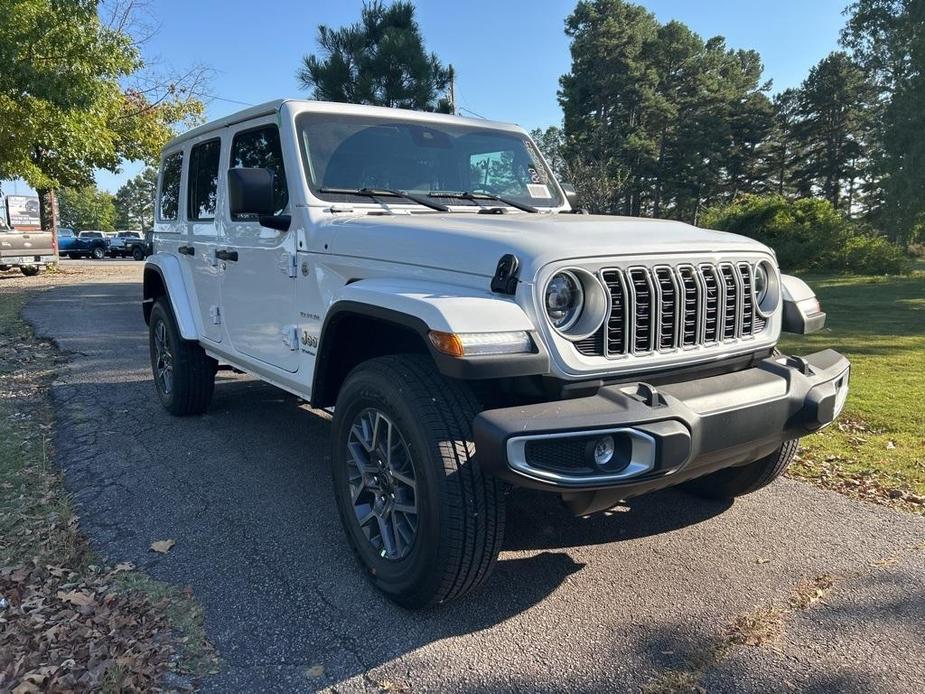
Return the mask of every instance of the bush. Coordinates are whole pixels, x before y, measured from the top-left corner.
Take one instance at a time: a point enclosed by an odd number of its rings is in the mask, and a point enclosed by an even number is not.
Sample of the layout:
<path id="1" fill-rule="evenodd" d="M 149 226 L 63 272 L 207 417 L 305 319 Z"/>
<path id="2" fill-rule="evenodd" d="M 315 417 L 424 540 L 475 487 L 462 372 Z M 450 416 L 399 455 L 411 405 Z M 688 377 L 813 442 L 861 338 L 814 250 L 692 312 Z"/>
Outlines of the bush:
<path id="1" fill-rule="evenodd" d="M 738 198 L 729 205 L 708 209 L 703 216 L 702 226 L 740 234 L 754 238 L 775 250 L 781 268 L 788 271 L 808 271 L 868 274 L 886 274 L 903 272 L 906 268 L 906 260 L 900 248 L 881 236 L 863 230 L 840 214 L 825 200 L 805 198 L 792 201 L 777 195 L 762 196 L 746 195 Z"/>

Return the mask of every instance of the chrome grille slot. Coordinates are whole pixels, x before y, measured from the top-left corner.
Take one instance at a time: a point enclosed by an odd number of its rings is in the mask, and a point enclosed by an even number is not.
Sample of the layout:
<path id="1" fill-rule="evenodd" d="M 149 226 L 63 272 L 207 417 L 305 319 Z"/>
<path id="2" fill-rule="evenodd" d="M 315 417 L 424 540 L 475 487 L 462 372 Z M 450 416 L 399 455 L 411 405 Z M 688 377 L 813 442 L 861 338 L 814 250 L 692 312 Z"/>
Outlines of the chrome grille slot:
<path id="1" fill-rule="evenodd" d="M 696 346 L 700 333 L 700 287 L 695 274 L 694 268 L 690 266 L 682 266 L 677 269 L 679 276 L 682 296 L 681 307 L 682 314 L 681 327 L 681 347 Z"/>
<path id="2" fill-rule="evenodd" d="M 575 343 L 575 348 L 581 355 L 613 358 L 650 356 L 654 352 L 662 353 L 680 349 L 710 348 L 758 335 L 767 325 L 767 320 L 758 315 L 753 294 L 754 267 L 749 261 L 646 266 L 635 265 L 626 269 L 607 268 L 600 271 L 599 276 L 606 286 L 610 299 L 610 311 L 603 325 L 595 334 Z"/>
<path id="3" fill-rule="evenodd" d="M 731 340 L 736 338 L 738 330 L 738 299 L 740 292 L 737 290 L 739 285 L 736 273 L 732 265 L 722 264 L 719 268 L 724 287 L 723 336 L 723 340 Z"/>
<path id="4" fill-rule="evenodd" d="M 658 349 L 663 350 L 673 349 L 676 345 L 678 310 L 678 285 L 671 268 L 665 267 L 658 267 L 653 270 L 659 303 L 661 309 L 658 327 Z"/>
<path id="5" fill-rule="evenodd" d="M 658 322 L 658 308 L 654 298 L 654 289 L 648 269 L 643 268 L 633 268 L 628 271 L 630 294 L 632 302 L 632 353 L 643 353 L 653 350 L 654 325 Z"/>
<path id="6" fill-rule="evenodd" d="M 752 335 L 754 323 L 754 304 L 753 293 L 752 270 L 750 265 L 746 263 L 739 263 L 738 268 L 742 283 L 742 301 L 743 305 L 742 316 L 742 330 L 741 334 L 743 337 Z"/>
<path id="7" fill-rule="evenodd" d="M 611 308 L 609 316 L 606 322 L 607 334 L 603 344 L 607 356 L 618 356 L 626 353 L 626 331 L 627 327 L 626 312 L 627 303 L 626 298 L 626 291 L 622 274 L 619 270 L 606 270 L 601 273 L 611 297 Z"/>
<path id="8" fill-rule="evenodd" d="M 704 286 L 704 315 L 703 326 L 705 342 L 716 342 L 719 336 L 720 312 L 720 286 L 715 268 L 711 265 L 700 265 L 699 272 Z"/>

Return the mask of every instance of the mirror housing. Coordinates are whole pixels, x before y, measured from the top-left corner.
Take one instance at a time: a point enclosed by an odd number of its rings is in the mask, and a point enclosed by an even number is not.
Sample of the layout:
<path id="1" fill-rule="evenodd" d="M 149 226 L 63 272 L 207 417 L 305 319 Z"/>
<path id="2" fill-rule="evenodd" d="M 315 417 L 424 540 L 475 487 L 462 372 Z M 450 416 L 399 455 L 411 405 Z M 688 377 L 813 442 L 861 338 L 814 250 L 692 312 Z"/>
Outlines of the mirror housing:
<path id="1" fill-rule="evenodd" d="M 822 311 L 816 295 L 806 283 L 797 277 L 786 275 L 781 275 L 783 302 L 782 330 L 788 332 L 799 334 L 808 334 L 820 330 L 824 327 L 826 319 L 826 313 Z"/>
<path id="2" fill-rule="evenodd" d="M 588 214 L 587 210 L 578 207 L 578 194 L 575 186 L 570 183 L 560 183 L 560 187 L 564 193 L 573 213 L 578 214 Z"/>
<path id="3" fill-rule="evenodd" d="M 260 225 L 280 231 L 287 231 L 291 223 L 291 215 L 274 215 L 276 205 L 274 192 L 275 174 L 268 168 L 233 168 L 228 170 L 228 193 L 231 216 L 246 214 L 256 215 Z"/>
<path id="4" fill-rule="evenodd" d="M 274 191 L 274 174 L 270 169 L 262 168 L 233 168 L 228 170 L 228 192 L 230 211 L 232 216 L 244 214 L 263 215 L 272 215 L 275 210 Z"/>

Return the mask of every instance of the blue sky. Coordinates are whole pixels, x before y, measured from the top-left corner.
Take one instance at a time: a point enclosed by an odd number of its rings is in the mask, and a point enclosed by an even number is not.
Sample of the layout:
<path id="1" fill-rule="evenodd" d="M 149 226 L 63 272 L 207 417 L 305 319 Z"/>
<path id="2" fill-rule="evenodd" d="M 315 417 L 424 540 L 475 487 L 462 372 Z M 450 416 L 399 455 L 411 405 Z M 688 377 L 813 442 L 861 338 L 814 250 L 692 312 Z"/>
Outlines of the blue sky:
<path id="1" fill-rule="evenodd" d="M 563 31 L 564 19 L 575 6 L 575 0 L 464 0 L 460 2 L 416 0 L 417 14 L 428 47 L 457 69 L 457 100 L 462 107 L 488 118 L 519 123 L 528 129 L 558 123 L 562 117 L 556 97 L 559 76 L 569 69 L 568 41 Z M 315 51 L 316 26 L 321 23 L 337 26 L 357 20 L 362 2 L 355 0 L 302 1 L 270 0 L 258 4 L 215 0 L 154 0 L 161 31 L 145 46 L 147 53 L 178 69 L 194 64 L 210 65 L 216 72 L 209 89 L 214 96 L 254 104 L 274 98 L 308 96 L 299 90 L 294 75 L 304 53 Z M 773 79 L 775 91 L 800 84 L 810 67 L 837 46 L 838 34 L 845 20 L 841 13 L 849 0 L 697 0 L 641 0 L 662 22 L 678 18 L 704 37 L 723 35 L 730 47 L 757 49 L 763 57 L 766 79 Z M 126 179 L 140 170 L 140 165 L 129 163 L 119 175 L 101 171 L 96 177 L 100 186 L 114 192 Z M 216 98 L 208 103 L 208 118 L 222 117 L 243 107 Z M 14 184 L 4 184 L 3 193 L 14 193 Z M 21 194 L 29 191 L 21 181 L 15 186 Z"/>

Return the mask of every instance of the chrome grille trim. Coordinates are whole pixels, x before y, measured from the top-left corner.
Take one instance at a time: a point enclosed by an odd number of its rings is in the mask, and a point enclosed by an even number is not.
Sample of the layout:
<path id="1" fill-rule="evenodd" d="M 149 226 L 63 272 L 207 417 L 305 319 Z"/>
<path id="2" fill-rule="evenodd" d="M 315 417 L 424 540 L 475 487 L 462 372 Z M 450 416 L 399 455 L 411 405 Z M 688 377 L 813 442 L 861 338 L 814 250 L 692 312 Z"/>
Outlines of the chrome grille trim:
<path id="1" fill-rule="evenodd" d="M 609 267 L 599 270 L 598 275 L 607 289 L 610 300 L 608 313 L 596 339 L 589 338 L 574 346 L 584 356 L 602 356 L 613 359 L 673 352 L 732 343 L 753 338 L 766 328 L 768 322 L 757 314 L 753 292 L 754 267 L 752 263 L 743 261 L 711 263 L 643 266 L 633 265 L 623 269 Z"/>

